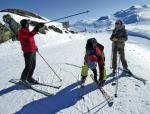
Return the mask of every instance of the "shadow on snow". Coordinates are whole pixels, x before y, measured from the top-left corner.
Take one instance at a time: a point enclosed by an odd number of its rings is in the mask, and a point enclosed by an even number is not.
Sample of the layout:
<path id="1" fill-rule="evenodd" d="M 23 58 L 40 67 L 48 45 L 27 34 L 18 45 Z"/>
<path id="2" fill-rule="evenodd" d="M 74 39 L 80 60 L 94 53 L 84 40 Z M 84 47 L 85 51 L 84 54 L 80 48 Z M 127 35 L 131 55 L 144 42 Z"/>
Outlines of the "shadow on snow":
<path id="1" fill-rule="evenodd" d="M 66 108 L 68 108 L 76 104 L 77 102 L 78 101 L 82 99 L 79 96 L 79 94 L 80 88 L 76 86 L 79 86 L 81 82 L 76 82 L 72 84 L 63 89 L 56 94 L 56 95 L 44 98 L 34 101 L 30 102 L 30 103 L 23 106 L 21 110 L 15 113 L 16 114 L 42 114 L 40 113 L 47 114 L 51 114 L 56 113 Z M 28 88 L 24 88 L 18 85 L 16 85 L 0 91 L 0 96 L 8 93 L 14 90 L 21 90 L 26 89 Z M 86 84 L 85 89 L 83 95 L 83 96 L 90 93 L 91 92 L 97 89 L 97 87 L 93 85 L 96 83 L 91 83 L 87 85 Z M 111 79 L 111 75 L 110 73 L 108 76 L 110 79 L 106 81 L 106 85 L 124 76 L 121 75 L 117 78 L 113 77 Z M 101 102 L 100 104 L 102 104 Z"/>

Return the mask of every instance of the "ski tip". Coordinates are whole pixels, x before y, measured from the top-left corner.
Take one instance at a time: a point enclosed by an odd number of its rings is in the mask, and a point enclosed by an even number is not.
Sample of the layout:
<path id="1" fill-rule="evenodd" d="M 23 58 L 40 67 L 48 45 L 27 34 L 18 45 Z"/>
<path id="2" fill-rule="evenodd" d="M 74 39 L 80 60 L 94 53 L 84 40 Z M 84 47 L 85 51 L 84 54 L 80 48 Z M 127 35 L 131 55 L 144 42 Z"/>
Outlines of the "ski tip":
<path id="1" fill-rule="evenodd" d="M 59 89 L 62 87 L 60 86 L 58 87 L 56 88 Z"/>
<path id="2" fill-rule="evenodd" d="M 53 93 L 47 93 L 43 95 L 46 95 L 47 97 L 51 96 L 55 96 L 55 94 Z"/>
<path id="3" fill-rule="evenodd" d="M 50 96 L 54 96 L 56 94 L 50 94 Z"/>

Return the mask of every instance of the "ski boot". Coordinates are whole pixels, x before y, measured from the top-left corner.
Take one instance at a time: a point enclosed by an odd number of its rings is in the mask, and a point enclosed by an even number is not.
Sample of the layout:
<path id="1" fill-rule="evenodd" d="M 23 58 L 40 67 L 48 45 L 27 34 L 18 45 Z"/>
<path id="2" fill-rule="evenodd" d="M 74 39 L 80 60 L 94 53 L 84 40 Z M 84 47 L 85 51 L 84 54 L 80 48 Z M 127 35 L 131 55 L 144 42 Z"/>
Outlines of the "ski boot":
<path id="1" fill-rule="evenodd" d="M 98 86 L 101 87 L 103 87 L 105 84 L 105 80 L 99 80 L 98 82 Z"/>
<path id="2" fill-rule="evenodd" d="M 32 84 L 38 84 L 38 81 L 32 78 L 30 78 L 26 80 L 28 81 L 28 82 Z"/>
<path id="3" fill-rule="evenodd" d="M 84 83 L 85 83 L 86 77 L 88 76 L 82 76 L 81 78 L 81 82 Z"/>
<path id="4" fill-rule="evenodd" d="M 132 75 L 132 73 L 129 69 L 125 68 L 124 67 L 123 72 L 124 72 L 130 75 Z"/>

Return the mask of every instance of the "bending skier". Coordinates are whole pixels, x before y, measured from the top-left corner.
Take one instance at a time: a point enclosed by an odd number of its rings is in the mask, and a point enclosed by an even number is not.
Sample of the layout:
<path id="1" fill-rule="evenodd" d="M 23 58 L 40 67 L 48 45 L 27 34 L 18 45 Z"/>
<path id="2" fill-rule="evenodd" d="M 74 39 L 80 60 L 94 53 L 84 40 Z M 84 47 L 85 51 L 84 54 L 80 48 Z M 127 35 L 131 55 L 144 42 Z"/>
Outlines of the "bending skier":
<path id="1" fill-rule="evenodd" d="M 103 85 L 106 79 L 105 63 L 105 58 L 103 50 L 104 50 L 104 46 L 96 42 L 98 41 L 94 38 L 91 38 L 87 40 L 86 49 L 86 53 L 84 59 L 84 65 L 82 66 L 81 77 L 82 82 L 86 82 L 85 81 L 88 75 L 88 73 L 89 67 L 93 72 L 94 76 L 94 80 L 98 83 L 99 83 L 100 86 Z M 99 71 L 99 79 L 97 79 L 97 65 L 98 63 Z"/>
<path id="2" fill-rule="evenodd" d="M 25 63 L 25 67 L 23 71 L 20 79 L 23 81 L 27 81 L 31 83 L 38 83 L 36 82 L 38 81 L 33 78 L 32 77 L 36 64 L 36 51 L 38 51 L 38 49 L 35 43 L 34 36 L 38 33 L 39 29 L 40 28 L 44 26 L 44 23 L 41 23 L 37 24 L 37 25 L 30 33 L 29 28 L 30 21 L 25 19 L 24 19 L 20 21 L 21 27 L 21 28 L 18 33 L 18 37 L 20 42 L 24 57 Z"/>
<path id="3" fill-rule="evenodd" d="M 122 65 L 125 71 L 130 72 L 128 69 L 127 60 L 126 62 L 124 49 L 125 45 L 125 41 L 126 41 L 128 40 L 127 31 L 125 28 L 124 23 L 123 25 L 123 21 L 119 20 L 118 19 L 115 23 L 115 27 L 111 36 L 110 39 L 112 42 L 112 61 L 113 75 L 116 71 L 117 65 L 117 51 L 118 51 L 120 55 L 120 59 L 122 63 Z"/>

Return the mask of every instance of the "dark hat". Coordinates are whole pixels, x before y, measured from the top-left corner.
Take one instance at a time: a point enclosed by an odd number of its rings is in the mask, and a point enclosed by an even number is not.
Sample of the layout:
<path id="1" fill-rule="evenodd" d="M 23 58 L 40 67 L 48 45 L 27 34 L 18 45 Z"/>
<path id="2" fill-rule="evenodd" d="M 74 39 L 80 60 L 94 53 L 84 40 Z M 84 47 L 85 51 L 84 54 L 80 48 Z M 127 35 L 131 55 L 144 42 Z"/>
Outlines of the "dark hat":
<path id="1" fill-rule="evenodd" d="M 123 21 L 119 19 L 118 20 L 117 19 L 115 23 L 120 23 L 122 26 L 123 22 Z"/>
<path id="2" fill-rule="evenodd" d="M 21 26 L 24 27 L 25 27 L 28 22 L 29 25 L 30 21 L 31 20 L 24 19 L 23 18 L 20 22 Z"/>

